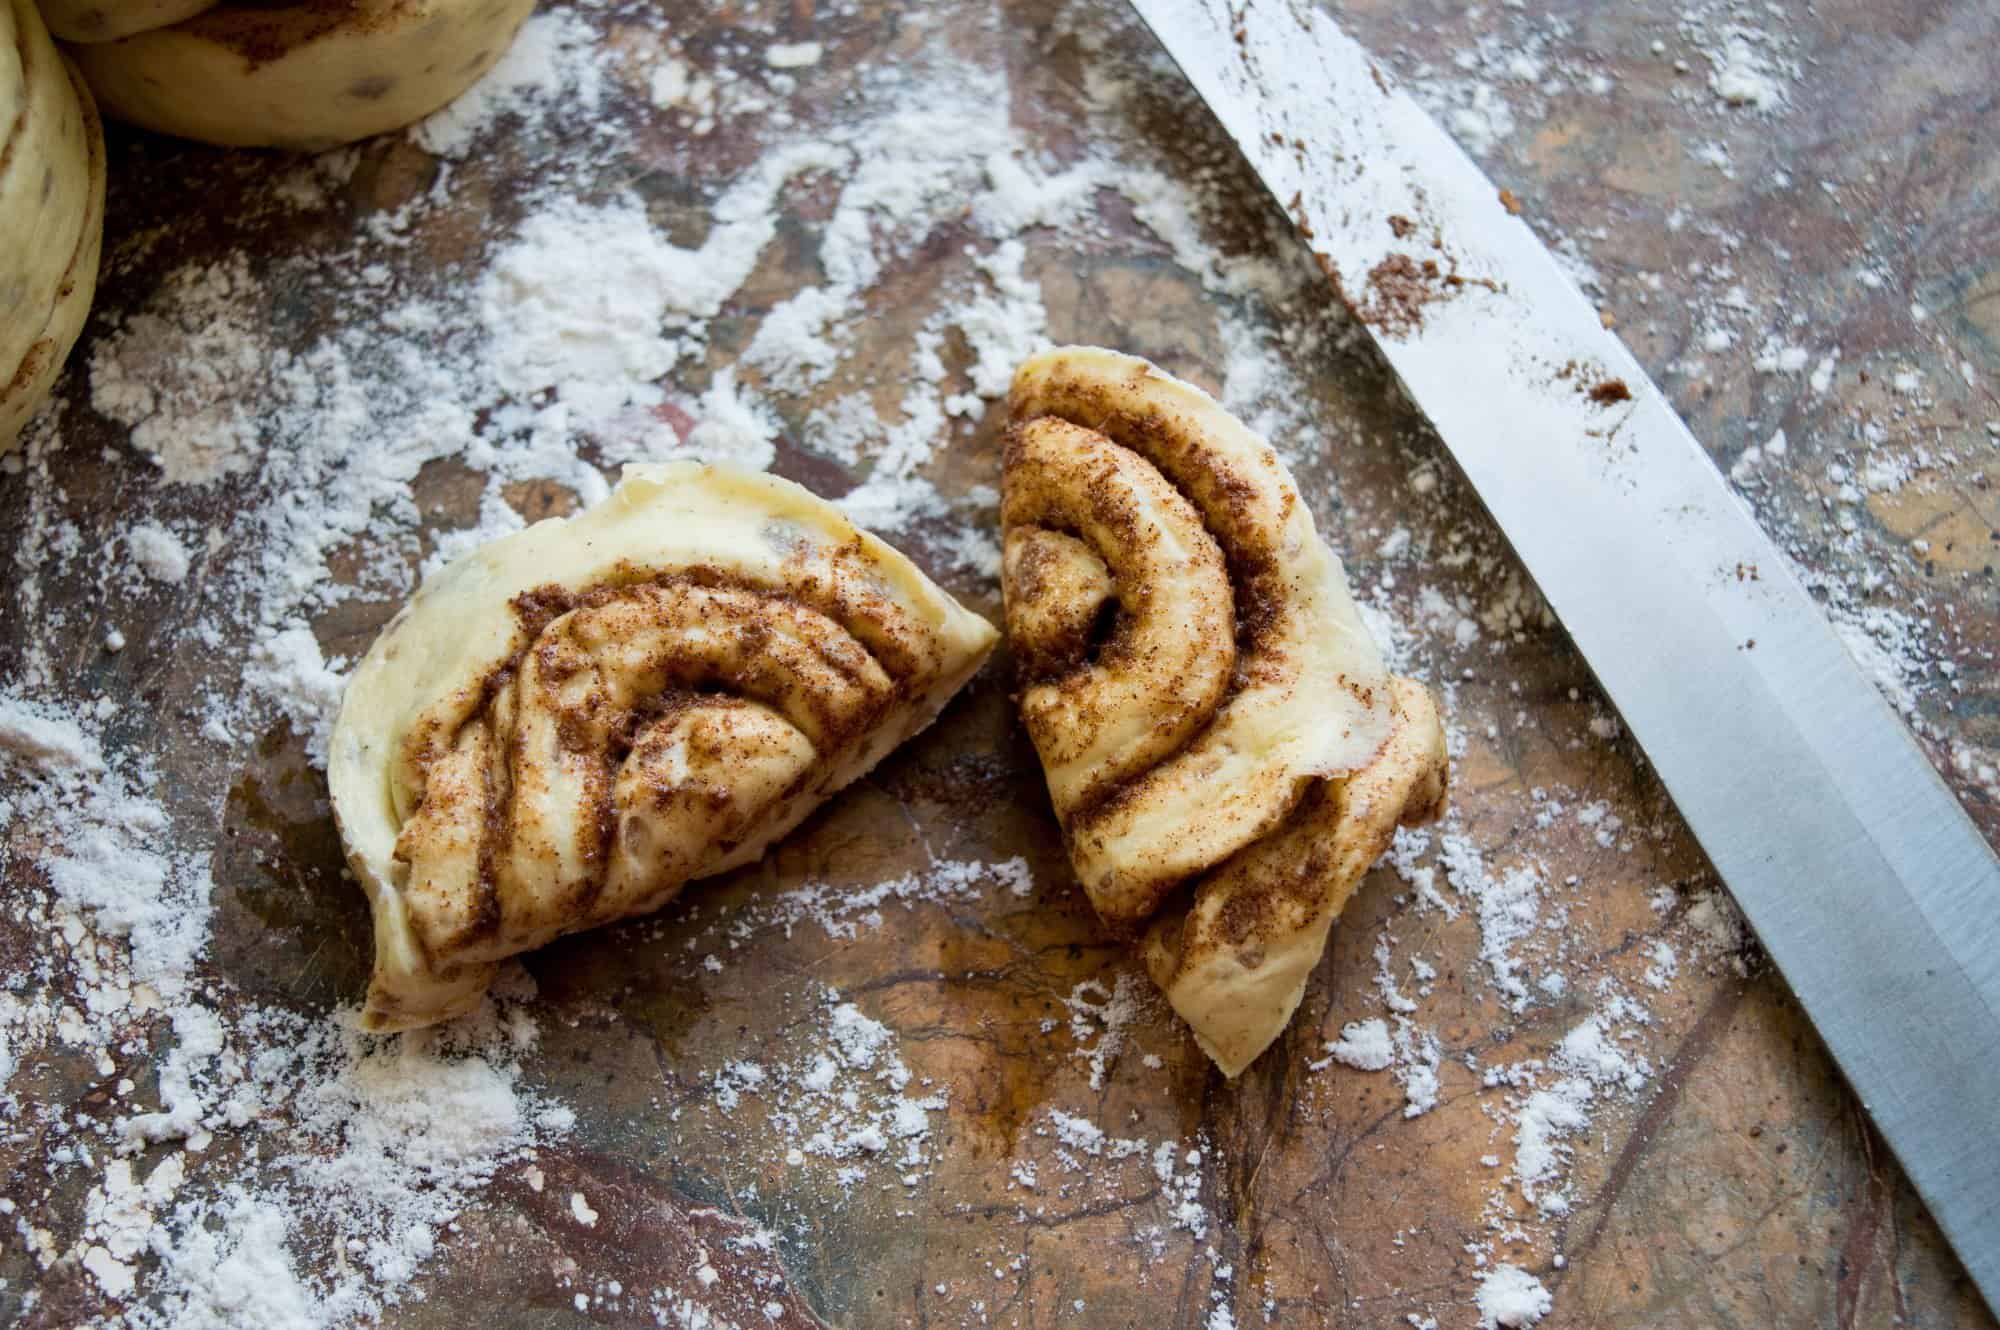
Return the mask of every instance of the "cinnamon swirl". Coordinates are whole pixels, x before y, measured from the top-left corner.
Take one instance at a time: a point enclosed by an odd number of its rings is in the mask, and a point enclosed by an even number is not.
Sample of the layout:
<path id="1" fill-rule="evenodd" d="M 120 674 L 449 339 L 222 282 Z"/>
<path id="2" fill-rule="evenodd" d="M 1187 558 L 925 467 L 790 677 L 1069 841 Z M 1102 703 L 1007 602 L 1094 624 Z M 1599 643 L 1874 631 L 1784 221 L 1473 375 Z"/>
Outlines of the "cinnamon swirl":
<path id="1" fill-rule="evenodd" d="M 660 908 L 688 881 L 745 864 L 933 718 L 978 668 L 997 636 L 898 553 L 795 484 L 765 475 L 685 464 L 632 467 L 607 501 L 573 519 L 544 522 L 467 554 L 429 580 L 377 640 L 351 679 L 330 745 L 329 784 L 350 860 L 372 901 L 377 952 L 363 1023 L 377 1031 L 410 1028 L 455 1016 L 477 1002 L 499 961 L 569 933 Z"/>
<path id="2" fill-rule="evenodd" d="M 1141 360 L 1098 348 L 1063 348 L 1029 359 L 1015 375 L 1003 476 L 1004 582 L 1007 628 L 1022 674 L 1021 715 L 1040 756 L 1075 871 L 1099 916 L 1118 930 L 1133 930 L 1153 919 L 1145 955 L 1156 980 L 1227 1075 L 1245 1067 L 1288 1023 L 1335 916 L 1400 819 L 1432 817 L 1442 802 L 1445 765 L 1438 716 L 1422 686 L 1390 677 L 1359 618 L 1338 560 L 1321 539 L 1293 480 L 1270 447 L 1202 392 Z"/>

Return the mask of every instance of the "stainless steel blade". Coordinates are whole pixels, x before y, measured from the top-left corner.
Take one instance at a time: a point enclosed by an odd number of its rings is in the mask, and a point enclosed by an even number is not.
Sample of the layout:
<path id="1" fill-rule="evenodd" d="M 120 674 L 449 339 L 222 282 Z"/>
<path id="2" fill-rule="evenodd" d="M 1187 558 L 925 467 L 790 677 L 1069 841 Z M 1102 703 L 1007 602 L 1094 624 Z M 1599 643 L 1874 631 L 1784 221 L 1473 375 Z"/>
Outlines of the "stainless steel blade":
<path id="1" fill-rule="evenodd" d="M 1803 587 L 1655 386 L 1474 164 L 1328 15 L 1287 0 L 1133 0 L 1138 10 L 1299 228 L 1499 523 L 1666 783 L 1670 793 L 1988 1301 L 2000 1310 L 2000 864 L 1887 705 L 1854 664 Z"/>

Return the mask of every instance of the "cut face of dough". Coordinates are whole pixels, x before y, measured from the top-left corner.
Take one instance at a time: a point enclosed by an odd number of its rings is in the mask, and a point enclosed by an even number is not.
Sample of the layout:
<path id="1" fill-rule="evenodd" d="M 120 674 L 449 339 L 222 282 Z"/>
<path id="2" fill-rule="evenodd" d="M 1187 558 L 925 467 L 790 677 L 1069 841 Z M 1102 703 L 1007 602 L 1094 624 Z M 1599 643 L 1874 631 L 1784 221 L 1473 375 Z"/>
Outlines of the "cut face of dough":
<path id="1" fill-rule="evenodd" d="M 32 0 L 0 0 L 0 114 L 13 111 L 0 125 L 0 289 L 0 452 L 8 449 L 51 388 L 86 319 L 96 284 L 104 219 L 105 157 L 101 127 L 90 94 L 52 43 Z"/>
<path id="2" fill-rule="evenodd" d="M 330 744 L 329 780 L 343 841 L 373 905 L 377 958 L 363 1020 L 371 1030 L 407 1029 L 459 1015 L 478 1001 L 499 961 L 569 933 L 660 908 L 688 881 L 752 862 L 821 803 L 931 722 L 990 652 L 998 634 L 932 583 L 907 559 L 798 486 L 769 476 L 687 463 L 631 467 L 608 500 L 573 519 L 546 521 L 465 555 L 428 580 L 376 641 L 350 681 Z"/>
<path id="3" fill-rule="evenodd" d="M 220 4 L 179 23 L 72 49 L 106 115 L 149 129 L 228 146 L 264 146 L 317 151 L 407 125 L 448 103 L 496 63 L 533 7 L 533 0 L 355 0 L 340 4 Z"/>
<path id="4" fill-rule="evenodd" d="M 1014 377 L 1002 496 L 1007 631 L 1022 672 L 1021 714 L 1042 761 L 1076 874 L 1100 917 L 1123 932 L 1157 919 L 1146 944 L 1149 969 L 1226 1074 L 1237 1075 L 1288 1023 L 1334 917 L 1391 830 L 1406 812 L 1433 814 L 1443 795 L 1442 740 L 1435 711 L 1420 686 L 1391 678 L 1361 623 L 1338 560 L 1320 538 L 1296 485 L 1272 449 L 1200 390 L 1132 357 L 1096 348 L 1064 348 L 1029 359 Z"/>

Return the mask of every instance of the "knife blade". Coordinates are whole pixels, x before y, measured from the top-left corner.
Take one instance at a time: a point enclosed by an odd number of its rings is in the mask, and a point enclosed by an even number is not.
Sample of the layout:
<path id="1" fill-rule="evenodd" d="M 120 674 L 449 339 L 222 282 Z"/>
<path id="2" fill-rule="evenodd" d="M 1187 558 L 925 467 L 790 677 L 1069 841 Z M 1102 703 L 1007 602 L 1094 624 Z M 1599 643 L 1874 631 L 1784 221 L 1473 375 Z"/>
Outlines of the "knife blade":
<path id="1" fill-rule="evenodd" d="M 1296 0 L 1133 0 L 1136 9 L 1277 199 L 1499 524 L 1665 783 L 1677 806 L 1989 1303 L 2000 1311 L 2000 863 L 1887 704 L 1855 664 L 1782 556 L 1642 369 L 1473 162 L 1329 15 Z"/>

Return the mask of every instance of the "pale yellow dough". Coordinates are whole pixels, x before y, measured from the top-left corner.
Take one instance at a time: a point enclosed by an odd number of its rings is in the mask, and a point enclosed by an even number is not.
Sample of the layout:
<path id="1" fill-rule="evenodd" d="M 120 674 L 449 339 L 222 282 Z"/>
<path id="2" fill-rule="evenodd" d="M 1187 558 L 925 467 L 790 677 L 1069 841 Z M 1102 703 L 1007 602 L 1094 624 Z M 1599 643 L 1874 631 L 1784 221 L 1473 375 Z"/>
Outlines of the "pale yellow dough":
<path id="1" fill-rule="evenodd" d="M 762 474 L 683 463 L 631 467 L 609 499 L 572 519 L 546 521 L 462 556 L 427 581 L 379 637 L 350 680 L 329 748 L 329 781 L 342 838 L 373 907 L 377 957 L 363 1022 L 374 1030 L 408 1029 L 458 1015 L 476 1003 L 500 960 L 561 935 L 658 908 L 686 882 L 751 862 L 823 802 L 929 723 L 978 668 L 998 637 L 900 554 L 797 485 Z"/>
<path id="2" fill-rule="evenodd" d="M 1318 535 L 1302 496 L 1273 449 L 1202 391 L 1136 358 L 1099 348 L 1066 347 L 1029 359 L 1015 374 L 1003 471 L 1003 580 L 1009 636 L 1022 673 L 1021 705 L 1079 881 L 1101 918 L 1128 934 L 1155 920 L 1146 944 L 1148 968 L 1226 1075 L 1237 1075 L 1288 1024 L 1335 916 L 1400 819 L 1432 815 L 1443 796 L 1443 747 L 1435 711 L 1421 687 L 1389 676 L 1361 621 L 1338 560 Z"/>
<path id="3" fill-rule="evenodd" d="M 497 62 L 532 9 L 534 0 L 356 0 L 343 6 L 309 1 L 290 5 L 220 4 L 184 21 L 116 40 L 75 47 L 73 53 L 106 114 L 145 128 L 222 145 L 320 150 L 408 125 L 453 99 Z"/>
<path id="4" fill-rule="evenodd" d="M 76 43 L 93 43 L 113 40 L 183 21 L 212 7 L 217 0 L 40 0 L 41 11 L 52 34 L 60 40 Z"/>
<path id="5" fill-rule="evenodd" d="M 1146 934 L 1141 952 L 1150 974 L 1223 1074 L 1233 1077 L 1246 1068 L 1289 1024 L 1326 946 L 1331 926 L 1373 862 L 1388 848 L 1397 827 L 1430 821 L 1442 809 L 1447 765 L 1441 723 L 1427 689 L 1410 679 L 1390 681 L 1395 723 L 1390 739 L 1377 759 L 1350 777 L 1320 782 L 1285 825 L 1204 877 L 1192 895 L 1162 911 Z"/>
<path id="6" fill-rule="evenodd" d="M 10 447 L 51 388 L 85 322 L 95 289 L 104 218 L 105 158 L 101 127 L 88 92 L 55 48 L 31 0 L 0 0 L 0 112 L 12 111 L 0 126 L 0 452 Z"/>

